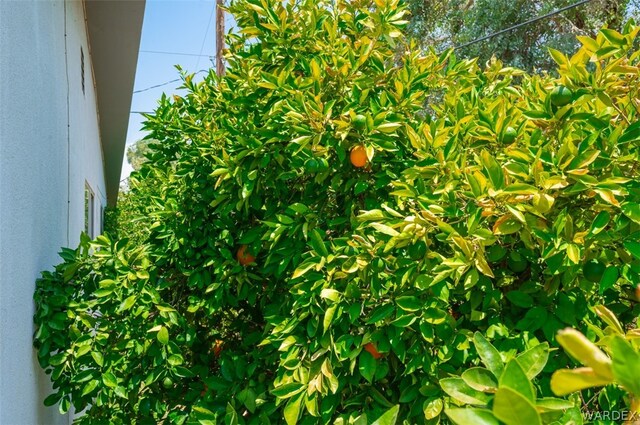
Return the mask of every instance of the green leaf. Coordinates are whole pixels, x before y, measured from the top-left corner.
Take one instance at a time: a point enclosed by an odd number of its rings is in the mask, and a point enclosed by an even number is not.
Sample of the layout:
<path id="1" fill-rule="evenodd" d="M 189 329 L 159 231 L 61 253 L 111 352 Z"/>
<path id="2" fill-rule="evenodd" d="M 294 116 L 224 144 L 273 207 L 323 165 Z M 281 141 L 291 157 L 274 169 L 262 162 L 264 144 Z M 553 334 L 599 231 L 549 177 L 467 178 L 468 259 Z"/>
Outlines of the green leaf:
<path id="1" fill-rule="evenodd" d="M 461 377 L 467 385 L 476 390 L 485 392 L 496 389 L 498 385 L 496 379 L 492 373 L 488 370 L 484 368 L 477 367 L 473 367 L 466 370 L 462 373 Z"/>
<path id="2" fill-rule="evenodd" d="M 370 425 L 395 425 L 398 417 L 399 409 L 400 405 L 395 405 L 389 409 L 384 413 L 375 421 Z"/>
<path id="3" fill-rule="evenodd" d="M 97 290 L 94 292 L 94 296 L 98 298 L 102 298 L 106 297 L 110 295 L 114 292 L 115 288 L 106 288 Z"/>
<path id="4" fill-rule="evenodd" d="M 517 392 L 507 387 L 500 387 L 496 393 L 494 399 L 492 411 L 496 418 L 508 425 L 520 425 L 524 424 L 531 425 L 542 425 L 542 421 L 533 403 Z"/>
<path id="5" fill-rule="evenodd" d="M 615 30 L 603 28 L 600 32 L 610 43 L 618 47 L 623 47 L 626 43 L 625 37 Z"/>
<path id="6" fill-rule="evenodd" d="M 635 222 L 640 224 L 640 204 L 630 202 L 626 202 L 621 205 L 621 212 L 629 218 Z"/>
<path id="7" fill-rule="evenodd" d="M 100 352 L 92 351 L 91 354 L 92 357 L 98 366 L 103 366 L 104 362 L 103 356 Z"/>
<path id="8" fill-rule="evenodd" d="M 373 355 L 366 351 L 362 351 L 359 357 L 358 364 L 360 373 L 368 382 L 372 383 L 374 378 L 377 367 L 377 362 Z"/>
<path id="9" fill-rule="evenodd" d="M 374 222 L 369 225 L 374 228 L 379 232 L 389 236 L 395 236 L 399 235 L 399 232 L 392 228 L 386 225 L 376 222 Z"/>
<path id="10" fill-rule="evenodd" d="M 338 302 L 340 297 L 340 292 L 334 289 L 328 288 L 324 288 L 321 292 L 320 296 L 323 298 L 328 299 L 334 302 Z"/>
<path id="11" fill-rule="evenodd" d="M 326 246 L 320 233 L 315 227 L 310 233 L 310 239 L 309 243 L 314 251 L 320 255 L 324 257 L 328 256 L 329 254 Z"/>
<path id="12" fill-rule="evenodd" d="M 191 378 L 195 376 L 195 375 L 192 371 L 185 367 L 181 366 L 176 366 L 173 368 L 173 372 L 177 377 L 186 378 Z"/>
<path id="13" fill-rule="evenodd" d="M 110 388 L 115 388 L 117 385 L 117 380 L 115 376 L 110 372 L 107 372 L 102 375 L 102 380 L 105 386 L 109 387 Z"/>
<path id="14" fill-rule="evenodd" d="M 542 398 L 536 400 L 536 407 L 539 412 L 555 411 L 560 410 L 566 410 L 574 407 L 574 403 L 568 400 L 561 399 L 550 397 Z"/>
<path id="15" fill-rule="evenodd" d="M 590 228 L 590 232 L 595 235 L 601 232 L 608 224 L 611 218 L 610 213 L 606 211 L 601 211 L 596 217 L 593 222 Z"/>
<path id="16" fill-rule="evenodd" d="M 612 379 L 604 378 L 598 375 L 590 368 L 578 368 L 573 370 L 565 369 L 560 369 L 553 373 L 550 384 L 552 392 L 559 396 L 563 396 L 588 388 L 607 385 L 612 383 Z"/>
<path id="17" fill-rule="evenodd" d="M 135 295 L 131 295 L 122 302 L 118 310 L 118 312 L 122 312 L 127 310 L 131 308 L 134 304 L 136 300 L 137 297 Z"/>
<path id="18" fill-rule="evenodd" d="M 509 301 L 515 305 L 520 306 L 518 307 L 528 308 L 533 306 L 533 298 L 529 295 L 521 291 L 517 290 L 513 290 L 506 293 L 506 297 Z"/>
<path id="19" fill-rule="evenodd" d="M 435 398 L 437 399 L 425 400 L 423 407 L 423 412 L 425 416 L 425 419 L 429 420 L 434 418 L 440 415 L 444 406 L 443 400 L 440 398 Z"/>
<path id="20" fill-rule="evenodd" d="M 365 322 L 368 324 L 372 324 L 385 319 L 391 314 L 392 314 L 395 309 L 394 304 L 387 304 L 378 307 L 371 312 L 371 317 Z"/>
<path id="21" fill-rule="evenodd" d="M 462 378 L 456 377 L 444 378 L 439 381 L 441 387 L 448 395 L 461 403 L 484 406 L 489 402 L 490 396 L 474 389 L 467 384 Z"/>
<path id="22" fill-rule="evenodd" d="M 84 386 L 81 396 L 83 397 L 89 394 L 94 391 L 97 387 L 99 385 L 100 381 L 96 379 L 94 379 L 90 381 Z"/>
<path id="23" fill-rule="evenodd" d="M 640 139 L 640 121 L 638 121 L 626 128 L 625 130 L 618 140 L 618 144 L 622 144 L 638 140 Z"/>
<path id="24" fill-rule="evenodd" d="M 493 373 L 496 378 L 499 378 L 502 374 L 504 369 L 504 365 L 500 354 L 496 348 L 490 343 L 487 340 L 480 332 L 475 332 L 473 341 L 477 351 L 484 365 Z"/>
<path id="25" fill-rule="evenodd" d="M 548 48 L 548 50 L 550 54 L 556 63 L 561 66 L 563 65 L 567 65 L 569 63 L 569 59 L 561 52 L 557 50 L 552 48 Z"/>
<path id="26" fill-rule="evenodd" d="M 549 314 L 545 308 L 538 306 L 536 306 L 527 311 L 523 319 L 519 320 L 516 324 L 516 329 L 529 331 L 532 332 L 541 328 L 547 321 Z"/>
<path id="27" fill-rule="evenodd" d="M 62 395 L 59 391 L 56 393 L 51 394 L 45 398 L 43 404 L 46 406 L 52 406 L 56 404 L 61 399 Z"/>
<path id="28" fill-rule="evenodd" d="M 337 309 L 338 305 L 333 305 L 333 306 L 326 309 L 323 320 L 323 333 L 326 333 L 329 328 L 330 327 Z"/>
<path id="29" fill-rule="evenodd" d="M 167 362 L 172 366 L 178 366 L 184 363 L 184 359 L 182 355 L 178 354 L 172 354 L 167 360 Z"/>
<path id="30" fill-rule="evenodd" d="M 499 421 L 495 417 L 491 411 L 485 409 L 471 408 L 455 408 L 453 409 L 445 409 L 445 413 L 454 424 L 461 425 L 499 425 Z"/>
<path id="31" fill-rule="evenodd" d="M 626 250 L 630 253 L 635 257 L 639 259 L 640 259 L 640 243 L 635 241 L 627 241 L 623 243 L 623 244 Z"/>
<path id="32" fill-rule="evenodd" d="M 161 326 L 161 327 L 157 334 L 157 339 L 161 344 L 166 345 L 168 344 L 169 340 L 169 333 L 167 328 L 163 326 Z"/>
<path id="33" fill-rule="evenodd" d="M 594 309 L 599 318 L 605 322 L 608 325 L 616 332 L 621 335 L 624 335 L 625 333 L 620 323 L 614 313 L 609 310 L 609 309 L 602 305 L 597 305 Z"/>
<path id="34" fill-rule="evenodd" d="M 540 192 L 536 187 L 527 184 L 521 183 L 514 183 L 508 185 L 503 189 L 503 193 L 518 195 L 534 195 Z"/>
<path id="35" fill-rule="evenodd" d="M 382 211 L 378 209 L 373 209 L 375 210 L 364 211 L 360 213 L 357 217 L 359 221 L 376 221 L 385 219 L 385 215 Z"/>
<path id="36" fill-rule="evenodd" d="M 549 344 L 546 341 L 531 348 L 519 355 L 516 359 L 526 374 L 527 378 L 532 379 L 542 371 L 548 360 L 549 352 Z"/>
<path id="37" fill-rule="evenodd" d="M 297 423 L 300 413 L 302 403 L 305 393 L 301 393 L 290 400 L 287 404 L 284 409 L 284 417 L 287 425 L 294 425 Z"/>
<path id="38" fill-rule="evenodd" d="M 636 397 L 640 397 L 640 353 L 631 346 L 625 339 L 618 335 L 614 335 L 610 343 L 612 358 L 612 367 L 614 376 L 617 382 Z"/>
<path id="39" fill-rule="evenodd" d="M 486 151 L 482 151 L 480 155 L 481 162 L 493 186 L 496 190 L 504 188 L 504 177 L 503 170 L 499 163 Z"/>
<path id="40" fill-rule="evenodd" d="M 521 365 L 520 365 L 516 359 L 511 359 L 507 364 L 500 378 L 499 383 L 500 388 L 510 388 L 524 397 L 532 403 L 535 403 L 535 390 L 531 381 L 527 376 Z"/>
<path id="41" fill-rule="evenodd" d="M 606 269 L 600 281 L 599 286 L 599 292 L 601 295 L 608 289 L 612 288 L 618 280 L 619 276 L 619 272 L 617 266 L 610 266 L 606 268 Z"/>
<path id="42" fill-rule="evenodd" d="M 423 306 L 423 302 L 414 296 L 402 296 L 397 298 L 396 299 L 396 304 L 403 310 L 412 312 L 420 310 Z"/>
<path id="43" fill-rule="evenodd" d="M 567 328 L 559 331 L 556 337 L 557 342 L 574 358 L 586 366 L 590 367 L 598 375 L 610 381 L 613 377 L 611 366 L 611 359 L 599 348 L 585 336 L 580 332 L 571 328 Z"/>
<path id="44" fill-rule="evenodd" d="M 281 399 L 284 399 L 292 397 L 305 389 L 306 385 L 299 382 L 292 382 L 280 386 L 270 391 L 275 396 Z"/>

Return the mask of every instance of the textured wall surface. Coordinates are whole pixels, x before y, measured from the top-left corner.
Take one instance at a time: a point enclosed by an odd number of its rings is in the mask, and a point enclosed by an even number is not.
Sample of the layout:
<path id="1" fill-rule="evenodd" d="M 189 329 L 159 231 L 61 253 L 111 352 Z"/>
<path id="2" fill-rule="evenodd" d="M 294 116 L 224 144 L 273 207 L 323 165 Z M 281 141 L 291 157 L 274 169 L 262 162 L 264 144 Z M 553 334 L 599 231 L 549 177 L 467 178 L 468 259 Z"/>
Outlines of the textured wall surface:
<path id="1" fill-rule="evenodd" d="M 49 379 L 39 368 L 32 344 L 33 326 L 32 322 L 34 282 L 42 270 L 51 269 L 59 260 L 56 254 L 62 246 L 76 247 L 84 222 L 84 186 L 87 181 L 96 194 L 96 217 L 105 203 L 104 171 L 99 136 L 94 85 L 82 1 L 2 0 L 0 4 L 0 425 L 68 423 L 68 418 L 59 414 L 56 407 L 46 409 L 41 402 L 50 391 Z M 81 74 L 81 47 L 84 53 L 85 90 L 83 94 Z"/>

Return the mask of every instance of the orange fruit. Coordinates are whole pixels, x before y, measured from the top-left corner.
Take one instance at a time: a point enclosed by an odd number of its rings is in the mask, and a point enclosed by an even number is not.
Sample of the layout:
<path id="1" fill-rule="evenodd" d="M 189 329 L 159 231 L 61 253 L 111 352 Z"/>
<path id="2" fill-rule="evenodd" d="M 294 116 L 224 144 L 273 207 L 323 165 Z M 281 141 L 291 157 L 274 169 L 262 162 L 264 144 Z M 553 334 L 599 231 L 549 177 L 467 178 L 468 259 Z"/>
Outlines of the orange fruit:
<path id="1" fill-rule="evenodd" d="M 224 341 L 220 340 L 215 340 L 214 346 L 212 347 L 212 351 L 215 357 L 218 357 L 220 354 L 223 348 L 223 345 Z"/>
<path id="2" fill-rule="evenodd" d="M 209 390 L 208 386 L 205 383 L 204 387 L 205 388 L 201 391 L 200 396 L 203 397 L 206 395 Z"/>
<path id="3" fill-rule="evenodd" d="M 368 160 L 365 147 L 361 145 L 359 145 L 351 149 L 350 156 L 350 160 L 353 166 L 358 168 L 362 168 L 367 164 Z"/>
<path id="4" fill-rule="evenodd" d="M 370 342 L 364 345 L 364 349 L 372 355 L 375 359 L 378 359 L 383 356 L 382 355 L 377 349 L 375 345 L 372 343 Z"/>
<path id="5" fill-rule="evenodd" d="M 640 285 L 639 283 L 635 290 L 635 294 L 638 301 L 640 301 Z"/>
<path id="6" fill-rule="evenodd" d="M 237 254 L 237 259 L 240 264 L 244 266 L 248 265 L 254 262 L 256 258 L 247 251 L 248 247 L 245 245 L 243 245 L 238 249 Z"/>

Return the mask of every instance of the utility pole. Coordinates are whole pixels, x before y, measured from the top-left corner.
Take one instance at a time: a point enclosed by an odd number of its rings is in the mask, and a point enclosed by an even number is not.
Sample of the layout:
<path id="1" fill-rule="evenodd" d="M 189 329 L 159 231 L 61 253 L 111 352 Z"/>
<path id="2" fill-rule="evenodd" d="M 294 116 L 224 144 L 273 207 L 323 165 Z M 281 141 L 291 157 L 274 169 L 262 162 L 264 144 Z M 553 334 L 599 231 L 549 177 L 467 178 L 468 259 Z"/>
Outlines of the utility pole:
<path id="1" fill-rule="evenodd" d="M 224 35 L 224 19 L 223 0 L 216 0 L 216 67 L 216 72 L 218 76 L 224 75 L 225 69 L 223 61 Z"/>

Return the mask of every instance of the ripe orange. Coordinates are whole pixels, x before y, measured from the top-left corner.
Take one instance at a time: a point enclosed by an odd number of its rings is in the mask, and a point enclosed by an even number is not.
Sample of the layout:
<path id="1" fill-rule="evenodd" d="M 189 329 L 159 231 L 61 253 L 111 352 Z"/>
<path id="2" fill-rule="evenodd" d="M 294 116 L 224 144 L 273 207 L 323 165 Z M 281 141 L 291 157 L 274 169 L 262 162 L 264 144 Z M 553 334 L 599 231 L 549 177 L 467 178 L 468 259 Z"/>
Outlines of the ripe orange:
<path id="1" fill-rule="evenodd" d="M 375 359 L 378 359 L 383 356 L 382 355 L 377 349 L 375 345 L 372 343 L 370 342 L 364 345 L 364 349 L 372 355 Z"/>
<path id="2" fill-rule="evenodd" d="M 365 147 L 361 145 L 353 147 L 350 153 L 350 160 L 353 166 L 358 168 L 362 168 L 367 164 L 368 160 Z"/>
<path id="3" fill-rule="evenodd" d="M 638 284 L 635 290 L 635 294 L 638 301 L 640 301 L 640 284 Z"/>
<path id="4" fill-rule="evenodd" d="M 247 252 L 248 247 L 245 245 L 243 245 L 238 249 L 237 254 L 237 259 L 240 264 L 244 266 L 248 265 L 254 262 L 255 258 L 251 253 Z"/>
<path id="5" fill-rule="evenodd" d="M 223 345 L 224 341 L 220 340 L 215 340 L 214 346 L 212 347 L 212 351 L 215 357 L 218 357 L 220 354 L 223 348 Z"/>

